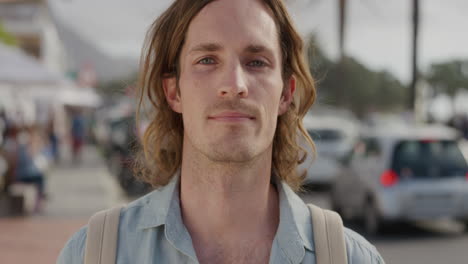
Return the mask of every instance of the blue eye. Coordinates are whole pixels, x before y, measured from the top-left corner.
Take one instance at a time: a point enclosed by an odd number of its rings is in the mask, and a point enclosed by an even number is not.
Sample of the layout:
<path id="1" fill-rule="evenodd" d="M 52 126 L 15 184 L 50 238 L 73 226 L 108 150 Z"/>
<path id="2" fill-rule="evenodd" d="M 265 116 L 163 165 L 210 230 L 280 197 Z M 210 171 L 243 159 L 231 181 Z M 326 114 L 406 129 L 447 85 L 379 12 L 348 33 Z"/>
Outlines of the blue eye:
<path id="1" fill-rule="evenodd" d="M 257 67 L 262 67 L 266 65 L 266 63 L 260 60 L 254 60 L 250 62 L 249 61 L 248 66 Z"/>
<path id="2" fill-rule="evenodd" d="M 200 64 L 213 64 L 215 63 L 214 59 L 210 58 L 204 58 L 199 61 L 197 62 Z"/>

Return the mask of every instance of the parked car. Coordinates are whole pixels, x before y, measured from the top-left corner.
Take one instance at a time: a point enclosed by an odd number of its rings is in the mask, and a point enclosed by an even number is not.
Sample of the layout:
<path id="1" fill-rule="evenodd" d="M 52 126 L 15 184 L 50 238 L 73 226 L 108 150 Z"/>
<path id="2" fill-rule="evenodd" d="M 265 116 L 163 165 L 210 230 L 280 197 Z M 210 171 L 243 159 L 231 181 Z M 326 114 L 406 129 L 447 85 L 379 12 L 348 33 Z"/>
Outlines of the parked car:
<path id="1" fill-rule="evenodd" d="M 135 118 L 133 101 L 128 98 L 123 98 L 110 106 L 102 109 L 95 114 L 95 125 L 93 129 L 93 134 L 96 142 L 100 147 L 104 155 L 111 174 L 115 176 L 121 187 L 128 196 L 137 196 L 142 195 L 150 191 L 151 187 L 147 184 L 138 180 L 134 176 L 133 169 L 136 147 L 138 142 L 138 138 L 141 138 L 143 127 L 137 128 Z M 146 122 L 143 122 L 139 125 L 143 126 Z"/>
<path id="2" fill-rule="evenodd" d="M 109 168 L 111 173 L 116 176 L 120 185 L 128 196 L 136 196 L 144 194 L 150 191 L 150 186 L 134 177 L 133 168 L 134 161 L 137 142 L 137 133 L 134 115 L 129 116 L 124 116 L 118 119 L 115 119 L 110 122 L 110 141 L 108 161 Z"/>
<path id="3" fill-rule="evenodd" d="M 403 128 L 367 129 L 356 145 L 352 154 L 348 157 L 347 164 L 340 172 L 331 191 L 331 201 L 333 209 L 341 213 L 345 219 L 356 218 L 363 220 L 364 228 L 367 233 L 372 235 L 378 233 L 386 224 L 399 221 L 410 221 L 435 220 L 441 218 L 451 218 L 462 221 L 468 227 L 468 168 L 467 161 L 460 150 L 457 131 L 446 127 L 425 126 L 421 127 Z"/>
<path id="4" fill-rule="evenodd" d="M 352 150 L 358 135 L 358 128 L 357 121 L 342 118 L 342 117 L 322 115 L 320 116 L 306 116 L 303 121 L 305 128 L 313 140 L 316 146 L 316 156 L 308 155 L 304 163 L 299 166 L 299 172 L 307 170 L 304 185 L 313 185 L 325 187 L 329 187 L 334 182 L 335 178 L 339 171 L 340 166 L 340 160 L 347 155 Z M 309 147 L 308 152 L 312 153 Z"/>
<path id="5" fill-rule="evenodd" d="M 6 174 L 8 170 L 8 163 L 2 152 L 1 145 L 0 148 L 0 197 L 1 195 L 1 194 L 5 189 L 7 183 Z"/>

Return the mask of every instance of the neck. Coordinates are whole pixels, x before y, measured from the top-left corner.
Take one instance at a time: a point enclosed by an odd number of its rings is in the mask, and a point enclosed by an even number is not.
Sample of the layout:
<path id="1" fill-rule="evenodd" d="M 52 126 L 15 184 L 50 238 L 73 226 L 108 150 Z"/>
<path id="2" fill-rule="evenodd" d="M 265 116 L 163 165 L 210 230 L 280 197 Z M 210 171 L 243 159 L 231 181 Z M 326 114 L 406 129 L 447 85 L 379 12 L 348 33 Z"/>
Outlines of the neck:
<path id="1" fill-rule="evenodd" d="M 184 154 L 181 169 L 181 176 L 180 195 L 183 220 L 192 238 L 196 251 L 200 253 L 198 249 L 208 250 L 214 247 L 230 248 L 247 241 L 254 243 L 267 243 L 271 246 L 279 221 L 279 208 L 278 195 L 275 187 L 270 183 L 271 173 L 271 149 L 246 164 L 238 163 L 217 163 L 209 160 L 201 154 L 197 156 Z"/>

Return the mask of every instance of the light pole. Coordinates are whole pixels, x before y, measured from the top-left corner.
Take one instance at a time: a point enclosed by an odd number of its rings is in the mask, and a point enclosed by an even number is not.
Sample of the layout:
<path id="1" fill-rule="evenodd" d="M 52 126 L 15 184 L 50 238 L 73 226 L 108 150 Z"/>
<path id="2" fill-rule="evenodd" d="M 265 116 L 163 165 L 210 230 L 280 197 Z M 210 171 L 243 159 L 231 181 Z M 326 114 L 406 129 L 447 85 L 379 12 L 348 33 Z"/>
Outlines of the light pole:
<path id="1" fill-rule="evenodd" d="M 417 61 L 418 63 L 418 46 L 419 24 L 419 0 L 413 0 L 412 7 L 412 78 L 410 86 L 410 91 L 408 103 L 408 110 L 415 110 L 416 92 L 416 88 L 419 75 L 418 66 Z"/>

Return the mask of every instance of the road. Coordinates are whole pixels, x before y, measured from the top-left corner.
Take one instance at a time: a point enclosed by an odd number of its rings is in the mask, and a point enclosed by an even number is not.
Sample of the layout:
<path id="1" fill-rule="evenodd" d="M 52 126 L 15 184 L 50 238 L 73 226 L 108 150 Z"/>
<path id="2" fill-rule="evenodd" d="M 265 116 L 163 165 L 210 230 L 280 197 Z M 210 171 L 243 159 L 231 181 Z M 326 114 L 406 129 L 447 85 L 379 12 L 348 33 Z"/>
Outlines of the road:
<path id="1" fill-rule="evenodd" d="M 394 226 L 387 230 L 381 235 L 371 238 L 367 238 L 371 243 L 375 245 L 385 260 L 387 264 L 468 264 L 468 231 L 465 232 L 462 226 L 458 223 L 447 220 L 442 221 L 427 223 L 421 223 L 410 225 L 402 225 Z M 329 209 L 329 203 L 326 192 L 311 192 L 313 193 L 302 194 L 301 196 L 305 202 L 312 202 Z M 362 234 L 362 230 L 358 223 L 345 223 L 346 226 Z"/>

